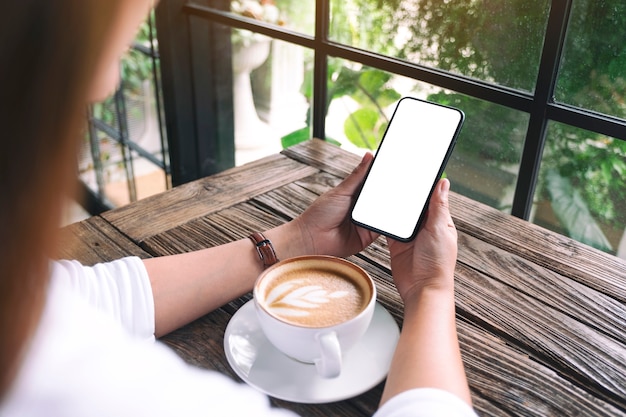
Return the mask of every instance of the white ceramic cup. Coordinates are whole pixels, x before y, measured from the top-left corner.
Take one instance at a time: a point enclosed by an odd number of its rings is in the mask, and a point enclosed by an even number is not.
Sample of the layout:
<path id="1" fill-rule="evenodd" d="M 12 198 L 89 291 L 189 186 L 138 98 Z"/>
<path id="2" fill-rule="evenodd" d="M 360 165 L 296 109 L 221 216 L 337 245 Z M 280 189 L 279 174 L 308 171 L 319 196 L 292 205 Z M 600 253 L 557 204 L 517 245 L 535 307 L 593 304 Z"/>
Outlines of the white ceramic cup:
<path id="1" fill-rule="evenodd" d="M 360 267 L 344 259 L 330 256 L 303 256 L 284 260 L 267 269 L 258 277 L 253 290 L 254 304 L 261 327 L 268 340 L 279 350 L 288 356 L 301 362 L 315 364 L 318 374 L 325 378 L 334 378 L 341 374 L 342 358 L 361 338 L 369 327 L 374 312 L 376 300 L 376 287 L 371 277 Z"/>

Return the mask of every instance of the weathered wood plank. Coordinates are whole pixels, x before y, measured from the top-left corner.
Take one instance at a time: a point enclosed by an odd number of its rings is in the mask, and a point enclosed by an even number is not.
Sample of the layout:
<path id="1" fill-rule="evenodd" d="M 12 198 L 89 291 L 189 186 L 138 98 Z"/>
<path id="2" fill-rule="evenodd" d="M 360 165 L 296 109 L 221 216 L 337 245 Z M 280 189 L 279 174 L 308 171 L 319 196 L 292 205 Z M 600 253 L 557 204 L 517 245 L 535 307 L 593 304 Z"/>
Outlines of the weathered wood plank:
<path id="1" fill-rule="evenodd" d="M 456 268 L 457 306 L 462 316 L 499 335 L 512 345 L 524 351 L 534 360 L 554 370 L 569 381 L 594 393 L 597 397 L 626 409 L 626 345 L 605 335 L 558 310 L 554 309 L 500 281 L 492 279 L 459 261 Z"/>
<path id="2" fill-rule="evenodd" d="M 618 406 L 623 412 L 626 407 L 626 384 L 623 377 L 626 373 L 626 349 L 624 333 L 624 321 L 626 317 L 626 306 L 604 295 L 538 265 L 460 232 L 459 237 L 459 263 L 457 267 L 457 302 L 461 317 L 474 323 L 485 323 L 480 326 L 525 353 L 526 360 L 544 366 L 537 375 L 527 372 L 515 374 L 513 369 L 507 371 L 511 378 L 506 384 L 526 384 L 528 390 L 537 390 L 536 394 L 519 394 L 519 401 L 527 401 L 511 409 L 516 416 L 519 412 L 529 416 L 529 410 L 540 410 L 536 415 L 573 415 L 567 410 L 576 411 L 590 402 L 591 395 L 571 391 L 573 386 L 578 386 L 577 390 L 587 391 L 604 400 L 593 399 L 593 403 L 602 404 L 602 409 L 591 412 L 587 410 L 579 415 L 620 415 L 608 403 Z M 493 382 L 494 378 L 503 378 L 503 370 L 508 366 L 509 354 L 497 362 L 500 368 L 489 371 L 488 378 Z M 570 381 L 566 384 L 550 382 L 546 385 L 544 379 L 556 373 Z M 545 397 L 535 405 L 527 407 L 532 395 Z M 511 392 L 519 389 L 508 388 L 505 392 L 508 400 Z M 520 367 L 519 363 L 511 362 L 512 368 Z M 474 361 L 484 352 L 479 355 L 471 355 Z M 472 387 L 478 386 L 470 379 Z M 537 378 L 543 383 L 537 386 Z M 504 400 L 495 398 L 498 403 Z"/>
<path id="3" fill-rule="evenodd" d="M 467 315 L 463 306 L 468 304 L 475 305 L 476 299 L 467 300 L 463 286 L 456 292 L 459 303 L 459 336 L 464 357 L 469 358 L 468 375 L 474 396 L 479 398 L 474 404 L 481 415 L 505 416 L 510 415 L 566 415 L 609 416 L 626 415 L 624 401 L 622 396 L 624 385 L 622 375 L 626 370 L 619 358 L 607 366 L 613 368 L 611 381 L 606 381 L 605 386 L 614 386 L 613 391 L 603 396 L 588 387 L 588 380 L 570 382 L 554 371 L 554 360 L 530 356 L 528 352 L 536 352 L 537 345 L 529 341 L 530 346 L 516 343 L 499 324 L 500 320 L 495 319 L 496 324 L 483 322 L 483 316 Z M 578 294 L 580 284 L 573 283 L 574 287 L 559 292 L 568 295 L 563 302 L 571 298 L 578 300 L 577 305 L 590 312 L 587 320 L 594 322 L 590 325 L 579 326 L 584 331 L 581 339 L 566 343 L 558 354 L 572 348 L 568 345 L 573 343 L 575 351 L 587 359 L 586 368 L 579 369 L 580 374 L 587 375 L 590 369 L 600 368 L 596 374 L 602 375 L 604 366 L 597 362 L 594 356 L 586 356 L 585 352 L 609 349 L 604 355 L 604 359 L 612 357 L 611 345 L 594 339 L 582 342 L 587 331 L 595 333 L 598 324 L 614 338 L 618 358 L 623 355 L 626 348 L 620 342 L 623 331 L 620 327 L 626 314 L 622 305 L 622 316 L 615 324 L 608 319 L 606 325 L 602 321 L 602 306 L 593 305 L 598 301 L 615 302 L 602 294 L 596 293 L 587 301 L 583 294 Z M 402 303 L 388 274 L 380 265 L 372 269 L 357 260 L 372 275 L 379 275 L 376 279 L 381 301 L 400 322 L 402 315 Z M 549 291 L 543 292 L 537 287 L 535 296 L 547 305 L 538 307 L 518 302 L 518 311 L 504 310 L 507 315 L 507 321 L 517 321 L 520 314 L 536 326 L 542 326 L 533 322 L 533 317 L 541 317 L 537 309 L 549 309 L 550 305 L 558 311 L 564 306 L 554 306 L 558 296 L 552 298 Z M 477 256 L 486 255 L 486 248 L 479 245 L 467 245 L 466 240 L 474 238 L 460 233 L 461 246 L 472 246 Z M 491 272 L 497 274 L 510 268 L 501 257 L 492 256 L 494 268 Z M 558 326 L 550 330 L 571 340 L 571 331 L 560 330 Z M 462 255 L 467 249 L 460 248 L 459 262 L 473 262 L 469 255 Z M 556 281 L 568 281 L 548 270 L 543 269 L 546 274 L 554 276 Z M 485 308 L 491 305 L 490 296 L 481 296 Z M 566 307 L 567 313 L 576 317 L 576 306 Z M 516 294 L 519 284 L 511 287 L 504 286 L 505 290 Z M 573 355 L 563 355 L 562 361 L 572 361 Z M 477 291 L 494 292 L 481 286 Z M 519 259 L 519 261 L 532 267 L 533 263 Z M 586 348 L 575 347 L 580 343 L 587 343 Z M 518 278 L 510 280 L 507 284 L 513 284 Z M 498 298 L 500 293 L 496 292 L 491 296 Z M 570 329 L 566 322 L 562 328 Z M 541 340 L 545 337 L 538 334 L 537 338 Z M 581 359 L 575 358 L 573 362 L 578 363 Z M 473 322 L 468 328 L 468 319 Z M 538 270 L 542 271 L 541 267 L 534 265 Z M 542 322 L 552 328 L 549 322 Z M 613 307 L 620 309 L 619 303 Z M 486 275 L 483 279 L 492 279 Z M 496 306 L 497 311 L 504 311 Z M 540 284 L 544 280 L 534 282 Z"/>
<path id="4" fill-rule="evenodd" d="M 626 261 L 620 259 L 533 224 L 506 214 L 487 206 L 451 192 L 450 201 L 451 210 L 457 229 L 522 257 L 606 294 L 626 304 Z"/>
<path id="5" fill-rule="evenodd" d="M 319 195 L 304 188 L 299 184 L 289 184 L 258 196 L 251 200 L 251 203 L 260 207 L 264 207 L 281 217 L 287 219 L 292 219 L 298 216 L 312 204 Z M 319 178 L 320 174 L 314 177 Z"/>
<path id="6" fill-rule="evenodd" d="M 264 210 L 249 203 L 245 202 L 213 214 L 207 217 L 202 217 L 145 239 L 142 245 L 159 256 L 194 251 L 227 243 L 236 240 L 244 238 L 254 231 L 265 230 L 283 224 L 284 220 Z"/>
<path id="7" fill-rule="evenodd" d="M 626 416 L 625 410 L 617 407 L 590 394 L 585 388 L 578 387 L 554 372 L 549 368 L 533 361 L 533 359 L 509 346 L 506 342 L 475 323 L 460 319 L 457 325 L 464 362 L 473 398 L 474 406 L 480 416 L 534 416 L 538 417 L 555 416 L 615 417 Z"/>
<path id="8" fill-rule="evenodd" d="M 218 309 L 210 313 L 169 334 L 158 339 L 170 347 L 182 358 L 188 363 L 201 368 L 206 369 L 215 370 L 235 378 L 236 374 L 232 371 L 225 358 L 223 343 L 226 326 L 232 315 L 220 309 Z"/>
<path id="9" fill-rule="evenodd" d="M 140 242 L 148 238 L 195 219 L 231 206 L 279 186 L 313 174 L 318 170 L 281 155 L 275 155 L 241 167 L 237 167 L 212 176 L 182 185 L 166 192 L 139 201 L 133 204 L 103 213 L 102 216 L 113 225 L 135 241 Z"/>
<path id="10" fill-rule="evenodd" d="M 308 165 L 319 169 L 334 175 L 340 178 L 344 178 L 357 166 L 362 157 L 319 139 L 312 139 L 283 150 L 282 154 Z"/>
<path id="11" fill-rule="evenodd" d="M 516 255 L 502 250 L 476 238 L 461 232 L 459 236 L 459 255 L 458 260 L 471 268 L 481 272 L 485 275 L 537 300 L 549 307 L 559 311 L 568 316 L 574 317 L 582 323 L 601 332 L 619 342 L 626 342 L 626 305 L 605 294 Z"/>
<path id="12" fill-rule="evenodd" d="M 88 219 L 67 226 L 62 229 L 57 255 L 57 259 L 75 259 L 87 266 L 91 266 L 97 263 L 110 261 L 132 255 L 147 258 L 152 256 L 125 236 L 100 217 L 95 216 Z"/>

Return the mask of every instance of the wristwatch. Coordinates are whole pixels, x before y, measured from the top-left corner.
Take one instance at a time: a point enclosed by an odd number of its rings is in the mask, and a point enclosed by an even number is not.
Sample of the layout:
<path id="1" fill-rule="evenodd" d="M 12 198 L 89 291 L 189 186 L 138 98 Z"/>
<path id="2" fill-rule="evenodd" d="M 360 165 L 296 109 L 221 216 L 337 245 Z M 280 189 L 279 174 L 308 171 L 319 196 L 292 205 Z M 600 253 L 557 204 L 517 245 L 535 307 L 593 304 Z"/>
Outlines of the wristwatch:
<path id="1" fill-rule="evenodd" d="M 257 252 L 264 266 L 264 267 L 268 267 L 278 262 L 279 261 L 277 257 L 276 253 L 270 240 L 266 238 L 263 234 L 257 232 L 250 234 L 249 238 L 254 244 Z"/>

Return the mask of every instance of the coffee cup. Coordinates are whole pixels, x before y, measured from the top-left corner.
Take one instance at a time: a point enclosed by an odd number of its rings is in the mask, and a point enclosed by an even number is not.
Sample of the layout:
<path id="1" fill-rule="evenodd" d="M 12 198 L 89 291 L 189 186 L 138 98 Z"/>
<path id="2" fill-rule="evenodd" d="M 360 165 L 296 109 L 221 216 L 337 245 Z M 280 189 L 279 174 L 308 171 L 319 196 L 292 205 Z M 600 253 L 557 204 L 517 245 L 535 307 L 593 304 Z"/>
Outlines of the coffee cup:
<path id="1" fill-rule="evenodd" d="M 258 277 L 253 290 L 254 305 L 261 328 L 267 338 L 279 351 L 298 361 L 315 365 L 318 375 L 325 378 L 332 378 L 340 376 L 343 356 L 358 342 L 368 329 L 374 313 L 376 300 L 376 287 L 371 277 L 360 267 L 344 259 L 330 256 L 315 255 L 297 257 L 284 260 L 268 268 Z"/>

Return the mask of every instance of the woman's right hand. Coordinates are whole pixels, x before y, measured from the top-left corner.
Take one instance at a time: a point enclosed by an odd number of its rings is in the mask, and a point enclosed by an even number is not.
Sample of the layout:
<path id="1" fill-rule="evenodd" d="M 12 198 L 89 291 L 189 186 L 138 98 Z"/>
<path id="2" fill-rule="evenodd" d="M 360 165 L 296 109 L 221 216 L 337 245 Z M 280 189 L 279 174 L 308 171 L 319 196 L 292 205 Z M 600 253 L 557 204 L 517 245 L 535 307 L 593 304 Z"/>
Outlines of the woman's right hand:
<path id="1" fill-rule="evenodd" d="M 449 211 L 448 199 L 450 184 L 447 179 L 443 179 L 438 182 L 431 198 L 425 220 L 415 239 L 407 243 L 388 239 L 388 244 L 390 249 L 392 274 L 399 294 L 405 302 L 414 295 L 418 294 L 426 287 L 453 291 L 454 285 L 454 271 L 457 254 L 457 232 Z"/>
<path id="2" fill-rule="evenodd" d="M 449 182 L 444 179 L 439 181 L 432 196 L 424 224 L 413 241 L 406 243 L 388 240 L 391 256 L 392 275 L 398 291 L 404 302 L 404 317 L 402 330 L 390 369 L 381 401 L 381 405 L 400 393 L 417 388 L 434 388 L 446 391 L 460 398 L 471 407 L 472 401 L 460 351 L 456 328 L 454 288 L 454 272 L 457 254 L 457 232 L 449 212 L 448 204 Z"/>

